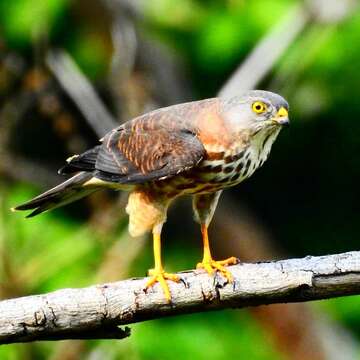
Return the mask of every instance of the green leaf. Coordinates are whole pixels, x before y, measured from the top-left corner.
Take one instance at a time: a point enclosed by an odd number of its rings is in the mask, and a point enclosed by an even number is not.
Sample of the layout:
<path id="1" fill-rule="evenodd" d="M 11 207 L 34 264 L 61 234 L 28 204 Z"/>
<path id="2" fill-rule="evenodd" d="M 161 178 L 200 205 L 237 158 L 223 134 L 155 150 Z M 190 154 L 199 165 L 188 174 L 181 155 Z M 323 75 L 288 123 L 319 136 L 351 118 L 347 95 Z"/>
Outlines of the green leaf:
<path id="1" fill-rule="evenodd" d="M 67 4 L 67 0 L 48 0 L 44 1 L 40 0 L 14 0 L 10 1 L 0 1 L 0 17 L 5 35 L 5 37 L 12 46 L 27 46 L 40 33 L 46 32 L 48 34 L 55 25 L 55 22 L 62 16 Z"/>

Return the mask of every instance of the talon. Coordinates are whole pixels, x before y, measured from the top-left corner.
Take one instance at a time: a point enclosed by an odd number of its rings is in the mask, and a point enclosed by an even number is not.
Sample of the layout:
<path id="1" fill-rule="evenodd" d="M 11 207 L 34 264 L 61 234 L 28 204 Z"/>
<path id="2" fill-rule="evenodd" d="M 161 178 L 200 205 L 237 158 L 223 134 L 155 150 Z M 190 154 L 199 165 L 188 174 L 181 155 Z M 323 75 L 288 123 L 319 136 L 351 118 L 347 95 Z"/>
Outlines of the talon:
<path id="1" fill-rule="evenodd" d="M 203 258 L 202 262 L 198 263 L 196 267 L 198 269 L 203 269 L 208 272 L 211 276 L 215 271 L 219 271 L 223 277 L 224 276 L 227 279 L 229 283 L 233 282 L 233 277 L 231 273 L 224 267 L 228 265 L 233 265 L 238 263 L 238 259 L 234 257 L 229 258 L 221 261 L 216 261 L 212 259 L 209 242 L 208 235 L 208 231 L 206 223 L 201 223 L 201 229 L 203 240 Z"/>
<path id="2" fill-rule="evenodd" d="M 169 288 L 167 283 L 166 280 L 170 280 L 176 282 L 180 282 L 180 278 L 178 275 L 172 274 L 167 273 L 162 270 L 153 269 L 149 269 L 148 273 L 151 277 L 148 281 L 145 286 L 145 291 L 149 288 L 153 286 L 157 283 L 159 283 L 162 288 L 165 297 L 167 302 L 170 303 L 171 301 L 171 296 Z"/>
<path id="3" fill-rule="evenodd" d="M 221 265 L 235 265 L 239 263 L 239 259 L 238 259 L 235 257 L 230 257 L 230 258 L 220 261 L 217 262 Z"/>
<path id="4" fill-rule="evenodd" d="M 229 270 L 228 270 L 224 267 L 227 265 L 233 265 L 237 263 L 238 261 L 235 257 L 231 257 L 231 258 L 224 260 L 220 261 L 216 261 L 212 259 L 204 260 L 200 263 L 197 264 L 196 268 L 199 269 L 203 269 L 208 272 L 209 275 L 212 275 L 215 271 L 219 271 L 230 283 L 233 282 L 233 277 Z"/>

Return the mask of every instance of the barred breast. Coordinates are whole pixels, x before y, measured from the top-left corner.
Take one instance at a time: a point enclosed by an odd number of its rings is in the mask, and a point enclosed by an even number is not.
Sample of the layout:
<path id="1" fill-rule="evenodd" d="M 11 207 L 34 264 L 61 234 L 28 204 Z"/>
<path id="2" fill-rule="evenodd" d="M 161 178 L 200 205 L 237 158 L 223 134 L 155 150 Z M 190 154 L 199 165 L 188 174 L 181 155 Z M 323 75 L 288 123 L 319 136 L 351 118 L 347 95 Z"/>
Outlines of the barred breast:
<path id="1" fill-rule="evenodd" d="M 194 194 L 214 192 L 225 188 L 235 186 L 249 177 L 267 160 L 271 147 L 279 132 L 272 132 L 265 134 L 261 134 L 253 139 L 246 147 L 235 144 L 226 150 L 217 148 L 218 151 L 207 151 L 206 157 L 194 168 L 178 175 L 176 177 L 156 181 L 151 185 L 158 193 L 162 193 L 165 197 L 172 198 L 186 194 Z"/>
<path id="2" fill-rule="evenodd" d="M 226 152 L 210 153 L 208 157 L 199 163 L 197 167 L 181 174 L 173 178 L 157 181 L 153 185 L 157 191 L 164 194 L 168 197 L 174 197 L 185 194 L 192 194 L 213 192 L 227 187 L 236 185 L 251 175 L 257 166 L 253 155 L 250 150 L 242 150 L 236 153 L 232 152 Z"/>

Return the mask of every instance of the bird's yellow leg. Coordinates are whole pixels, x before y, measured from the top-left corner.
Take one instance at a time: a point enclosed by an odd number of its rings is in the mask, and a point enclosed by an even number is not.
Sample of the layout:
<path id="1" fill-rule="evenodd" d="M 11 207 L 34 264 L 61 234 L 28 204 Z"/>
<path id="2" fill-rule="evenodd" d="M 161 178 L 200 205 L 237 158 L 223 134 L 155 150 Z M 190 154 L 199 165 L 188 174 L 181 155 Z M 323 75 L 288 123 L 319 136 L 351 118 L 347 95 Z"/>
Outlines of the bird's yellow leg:
<path id="1" fill-rule="evenodd" d="M 166 280 L 170 280 L 176 282 L 180 281 L 180 277 L 174 274 L 170 274 L 165 272 L 162 265 L 161 254 L 161 234 L 159 229 L 155 228 L 153 232 L 153 240 L 154 260 L 155 264 L 154 268 L 148 271 L 148 275 L 152 277 L 150 279 L 147 283 L 145 287 L 147 289 L 151 287 L 158 282 L 162 288 L 167 302 L 171 302 L 171 296 L 169 288 Z"/>
<path id="2" fill-rule="evenodd" d="M 212 258 L 211 254 L 209 241 L 208 234 L 208 230 L 206 225 L 202 223 L 201 228 L 203 243 L 203 258 L 202 262 L 198 263 L 196 269 L 203 269 L 207 271 L 210 275 L 217 271 L 218 271 L 230 282 L 234 281 L 232 275 L 225 267 L 227 265 L 234 265 L 239 261 L 235 257 L 231 257 L 227 259 L 221 261 L 217 261 Z"/>

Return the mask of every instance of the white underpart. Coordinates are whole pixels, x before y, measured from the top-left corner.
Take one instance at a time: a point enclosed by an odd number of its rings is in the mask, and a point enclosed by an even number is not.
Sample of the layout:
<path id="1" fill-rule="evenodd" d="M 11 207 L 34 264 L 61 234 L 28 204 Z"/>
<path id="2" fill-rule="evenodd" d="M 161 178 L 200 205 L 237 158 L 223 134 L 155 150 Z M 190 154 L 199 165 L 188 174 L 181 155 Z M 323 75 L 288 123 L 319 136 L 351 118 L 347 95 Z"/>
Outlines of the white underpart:
<path id="1" fill-rule="evenodd" d="M 220 181 L 226 178 L 230 179 L 237 174 L 236 168 L 241 162 L 243 165 L 240 171 L 240 175 L 235 181 L 228 181 L 233 185 L 238 184 L 252 175 L 267 159 L 270 153 L 272 146 L 280 131 L 280 128 L 274 130 L 272 134 L 268 138 L 264 145 L 264 142 L 269 133 L 266 131 L 261 131 L 255 136 L 246 150 L 243 157 L 225 166 L 223 160 L 210 160 L 202 162 L 202 166 L 210 165 L 214 167 L 221 165 L 225 168 L 230 165 L 233 169 L 233 171 L 226 173 L 222 172 L 217 174 L 209 175 L 212 181 Z M 244 149 L 241 147 L 235 150 L 233 149 L 227 153 L 225 153 L 225 156 L 239 153 Z M 249 168 L 245 166 L 248 160 L 250 161 Z M 224 183 L 224 187 L 230 186 L 228 182 Z"/>
<path id="2" fill-rule="evenodd" d="M 263 148 L 262 147 L 264 141 L 269 134 L 265 132 L 260 132 L 254 139 L 251 144 L 252 156 L 252 166 L 253 170 L 249 176 L 266 161 L 269 156 L 272 146 L 276 139 L 280 131 L 280 128 L 276 128 L 266 141 Z"/>

